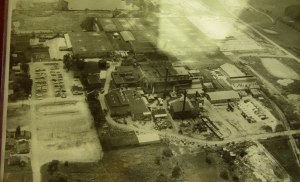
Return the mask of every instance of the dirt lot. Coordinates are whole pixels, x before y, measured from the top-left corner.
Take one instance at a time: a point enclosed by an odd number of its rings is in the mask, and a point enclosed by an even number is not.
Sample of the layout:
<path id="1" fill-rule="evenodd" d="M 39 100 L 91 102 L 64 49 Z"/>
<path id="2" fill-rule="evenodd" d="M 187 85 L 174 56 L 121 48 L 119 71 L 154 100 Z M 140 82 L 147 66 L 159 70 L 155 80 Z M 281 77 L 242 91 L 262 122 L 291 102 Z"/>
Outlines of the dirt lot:
<path id="1" fill-rule="evenodd" d="M 48 155 L 40 156 L 40 160 L 44 163 L 54 159 L 74 161 L 95 161 L 100 159 L 102 151 L 96 132 L 93 128 L 93 121 L 89 113 L 86 103 L 72 100 L 66 101 L 63 100 L 55 103 L 51 102 L 47 102 L 36 106 L 36 118 L 35 118 L 37 129 L 37 134 L 39 146 L 39 150 Z"/>
<path id="2" fill-rule="evenodd" d="M 262 63 L 266 69 L 267 69 L 269 73 L 276 77 L 281 78 L 292 79 L 299 80 L 300 79 L 300 75 L 290 67 L 284 64 L 278 60 L 274 58 L 261 58 Z"/>
<path id="3" fill-rule="evenodd" d="M 49 47 L 49 54 L 51 59 L 58 59 L 63 60 L 63 56 L 68 53 L 71 54 L 73 53 L 70 51 L 60 51 L 59 48 L 61 47 L 65 47 L 66 45 L 65 39 L 61 37 L 58 38 L 50 39 L 51 40 L 46 40 L 46 43 L 45 41 L 44 45 Z"/>

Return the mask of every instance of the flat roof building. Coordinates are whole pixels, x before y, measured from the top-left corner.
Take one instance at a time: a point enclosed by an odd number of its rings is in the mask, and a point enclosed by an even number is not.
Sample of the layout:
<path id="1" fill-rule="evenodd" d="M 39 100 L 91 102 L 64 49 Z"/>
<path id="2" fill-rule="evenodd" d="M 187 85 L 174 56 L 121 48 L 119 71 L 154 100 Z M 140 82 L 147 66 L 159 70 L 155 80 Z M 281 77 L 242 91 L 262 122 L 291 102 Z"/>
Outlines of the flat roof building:
<path id="1" fill-rule="evenodd" d="M 99 78 L 99 75 L 88 75 L 87 78 L 87 88 L 91 90 L 94 89 L 100 88 L 101 86 L 101 82 Z"/>
<path id="2" fill-rule="evenodd" d="M 105 95 L 105 98 L 111 112 L 111 115 L 114 116 L 128 115 L 131 114 L 133 120 L 151 120 L 151 113 L 145 103 L 141 96 L 137 91 L 133 90 L 127 90 L 123 91 L 117 90 L 119 91 L 112 91 Z"/>
<path id="3" fill-rule="evenodd" d="M 125 97 L 124 93 L 123 93 L 119 91 L 111 91 L 105 95 L 106 102 L 110 110 L 111 114 L 111 116 L 119 116 L 126 115 L 130 113 L 129 105 L 129 101 L 128 101 L 127 97 Z"/>
<path id="4" fill-rule="evenodd" d="M 190 75 L 184 67 L 173 67 L 173 65 L 168 61 L 151 61 L 151 62 L 144 64 L 140 64 L 141 72 L 143 76 L 144 77 L 143 82 L 146 87 L 152 87 L 156 85 L 162 85 L 167 83 L 168 84 L 191 84 L 192 80 L 190 79 Z"/>
<path id="5" fill-rule="evenodd" d="M 99 65 L 97 61 L 84 61 L 83 68 L 83 70 L 82 71 L 87 74 L 89 75 L 94 74 L 98 74 L 99 76 L 100 72 L 100 69 L 98 65 Z"/>
<path id="6" fill-rule="evenodd" d="M 207 97 L 209 101 L 213 104 L 220 103 L 224 103 L 228 102 L 237 101 L 240 99 L 240 95 L 235 91 L 232 90 L 228 91 L 223 91 L 209 92 L 207 93 Z"/>
<path id="7" fill-rule="evenodd" d="M 226 63 L 220 66 L 222 72 L 225 73 L 226 76 L 230 78 L 233 78 L 244 77 L 247 75 L 244 73 L 238 68 L 234 65 L 232 64 Z"/>
<path id="8" fill-rule="evenodd" d="M 107 36 L 104 32 L 71 32 L 67 34 L 69 34 L 70 40 L 72 46 L 72 50 L 74 55 L 79 55 L 79 57 L 84 58 L 99 58 L 104 56 L 108 56 L 113 50 L 113 48 Z"/>
<path id="9" fill-rule="evenodd" d="M 182 98 L 178 98 L 180 99 L 173 100 L 169 102 L 170 107 L 169 110 L 171 115 L 173 119 L 182 119 L 191 118 L 195 116 L 193 115 L 197 113 L 193 112 L 195 111 L 195 109 L 189 98 L 186 98 L 185 103 L 184 105 L 184 99 Z"/>
<path id="10" fill-rule="evenodd" d="M 130 31 L 121 31 L 120 34 L 123 40 L 127 42 L 130 41 L 134 41 L 135 39 L 133 35 Z"/>
<path id="11" fill-rule="evenodd" d="M 152 116 L 150 111 L 146 105 L 144 101 L 137 91 L 131 90 L 125 90 L 124 93 L 128 100 L 131 114 L 133 120 L 151 120 Z"/>
<path id="12" fill-rule="evenodd" d="M 111 18 L 97 18 L 97 24 L 99 27 L 101 29 L 106 32 L 114 32 L 118 31 L 118 28 L 114 22 Z"/>
<path id="13" fill-rule="evenodd" d="M 117 87 L 126 86 L 138 86 L 140 79 L 141 78 L 139 70 L 138 70 L 132 66 L 121 66 L 116 68 L 116 71 L 112 72 L 111 74 L 113 82 Z"/>
<path id="14" fill-rule="evenodd" d="M 66 43 L 66 47 L 69 49 L 73 48 L 72 47 L 72 45 L 69 34 L 64 34 L 65 41 Z"/>

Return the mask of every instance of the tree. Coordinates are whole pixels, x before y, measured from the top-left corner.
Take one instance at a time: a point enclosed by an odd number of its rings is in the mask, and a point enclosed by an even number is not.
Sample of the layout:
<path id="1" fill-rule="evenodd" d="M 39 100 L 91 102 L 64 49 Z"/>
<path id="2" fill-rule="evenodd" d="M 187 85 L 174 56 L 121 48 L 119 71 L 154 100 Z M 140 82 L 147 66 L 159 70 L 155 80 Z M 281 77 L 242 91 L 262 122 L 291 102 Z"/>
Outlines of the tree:
<path id="1" fill-rule="evenodd" d="M 93 17 L 88 17 L 80 24 L 81 28 L 87 31 L 93 31 L 94 29 L 95 18 Z"/>
<path id="2" fill-rule="evenodd" d="M 239 154 L 241 158 L 242 158 L 247 155 L 247 153 L 244 149 L 239 153 L 241 154 Z"/>
<path id="3" fill-rule="evenodd" d="M 276 127 L 275 131 L 278 132 L 284 131 L 284 128 L 282 124 L 278 124 Z"/>
<path id="4" fill-rule="evenodd" d="M 167 176 L 163 174 L 161 174 L 157 177 L 156 182 L 168 182 L 169 181 Z"/>
<path id="5" fill-rule="evenodd" d="M 33 83 L 33 80 L 29 78 L 26 78 L 26 77 L 22 79 L 22 86 L 24 90 L 24 91 L 27 95 L 31 94 L 32 87 Z"/>
<path id="6" fill-rule="evenodd" d="M 24 92 L 27 95 L 31 94 L 32 87 L 33 83 L 32 79 L 29 78 L 28 75 L 23 75 L 21 76 L 15 77 L 14 79 L 14 83 L 13 87 L 14 93 L 17 93 L 19 97 L 24 96 Z"/>
<path id="7" fill-rule="evenodd" d="M 62 11 L 68 11 L 69 10 L 68 6 L 68 2 L 64 0 L 59 0 L 57 6 L 57 10 Z"/>
<path id="8" fill-rule="evenodd" d="M 171 149 L 169 148 L 167 148 L 163 150 L 163 155 L 166 157 L 172 157 L 173 155 L 173 153 Z"/>
<path id="9" fill-rule="evenodd" d="M 235 175 L 232 177 L 233 181 L 238 182 L 239 181 L 239 177 Z"/>
<path id="10" fill-rule="evenodd" d="M 22 68 L 23 72 L 28 73 L 29 71 L 29 64 L 27 63 L 21 63 L 21 70 Z"/>
<path id="11" fill-rule="evenodd" d="M 181 173 L 181 169 L 177 164 L 173 169 L 172 173 L 172 177 L 176 178 L 180 177 Z"/>
<path id="12" fill-rule="evenodd" d="M 67 182 L 68 180 L 67 181 L 67 176 L 64 174 L 60 172 L 55 172 L 51 177 L 49 180 L 49 182 Z"/>
<path id="13" fill-rule="evenodd" d="M 18 136 L 22 135 L 21 134 L 21 127 L 19 126 L 17 126 L 15 135 Z"/>
<path id="14" fill-rule="evenodd" d="M 58 166 L 59 162 L 58 160 L 52 160 L 48 165 L 48 171 L 50 172 L 54 172 L 58 170 Z"/>
<path id="15" fill-rule="evenodd" d="M 116 8 L 113 12 L 112 17 L 115 18 L 121 14 L 121 11 Z"/>
<path id="16" fill-rule="evenodd" d="M 72 59 L 70 54 L 69 53 L 65 55 L 64 54 L 63 61 L 64 65 L 67 71 L 69 71 L 72 66 Z"/>
<path id="17" fill-rule="evenodd" d="M 67 167 L 69 164 L 68 160 L 67 162 L 66 160 L 64 163 L 64 167 L 65 165 Z"/>
<path id="18" fill-rule="evenodd" d="M 212 162 L 211 158 L 208 156 L 207 156 L 205 160 L 207 164 L 211 164 Z"/>
<path id="19" fill-rule="evenodd" d="M 222 179 L 227 180 L 229 179 L 228 172 L 224 170 L 222 172 L 221 170 L 220 176 Z"/>
<path id="20" fill-rule="evenodd" d="M 84 60 L 80 58 L 78 54 L 77 54 L 73 56 L 73 59 L 78 70 L 83 70 L 84 68 Z"/>
<path id="21" fill-rule="evenodd" d="M 267 125 L 266 126 L 262 126 L 262 130 L 263 129 L 267 132 L 272 132 L 272 127 L 271 127 Z"/>
<path id="22" fill-rule="evenodd" d="M 160 157 L 161 156 L 156 156 L 155 159 L 155 164 L 160 165 L 161 164 Z"/>

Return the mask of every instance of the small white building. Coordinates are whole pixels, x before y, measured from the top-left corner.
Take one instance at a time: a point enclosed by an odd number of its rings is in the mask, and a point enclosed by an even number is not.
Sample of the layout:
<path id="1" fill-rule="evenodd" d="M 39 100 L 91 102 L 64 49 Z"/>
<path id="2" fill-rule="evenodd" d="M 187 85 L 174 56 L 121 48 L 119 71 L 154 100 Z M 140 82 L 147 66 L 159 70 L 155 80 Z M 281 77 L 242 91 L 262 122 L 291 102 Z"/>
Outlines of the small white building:
<path id="1" fill-rule="evenodd" d="M 160 142 L 160 138 L 158 134 L 156 133 L 148 133 L 144 134 L 136 134 L 137 137 L 140 145 L 144 145 L 158 143 Z"/>

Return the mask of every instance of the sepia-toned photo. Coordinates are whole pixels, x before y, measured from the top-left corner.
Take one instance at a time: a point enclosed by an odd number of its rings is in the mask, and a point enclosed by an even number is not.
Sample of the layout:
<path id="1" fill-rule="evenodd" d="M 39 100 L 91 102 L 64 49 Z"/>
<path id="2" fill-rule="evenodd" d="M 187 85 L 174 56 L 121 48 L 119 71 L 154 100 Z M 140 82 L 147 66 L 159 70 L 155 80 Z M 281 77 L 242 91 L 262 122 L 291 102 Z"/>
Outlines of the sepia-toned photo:
<path id="1" fill-rule="evenodd" d="M 8 0 L 6 59 L 1 162 L 1 181 L 6 182 L 300 182 L 300 0 L 294 0 L 21 0 Z"/>

